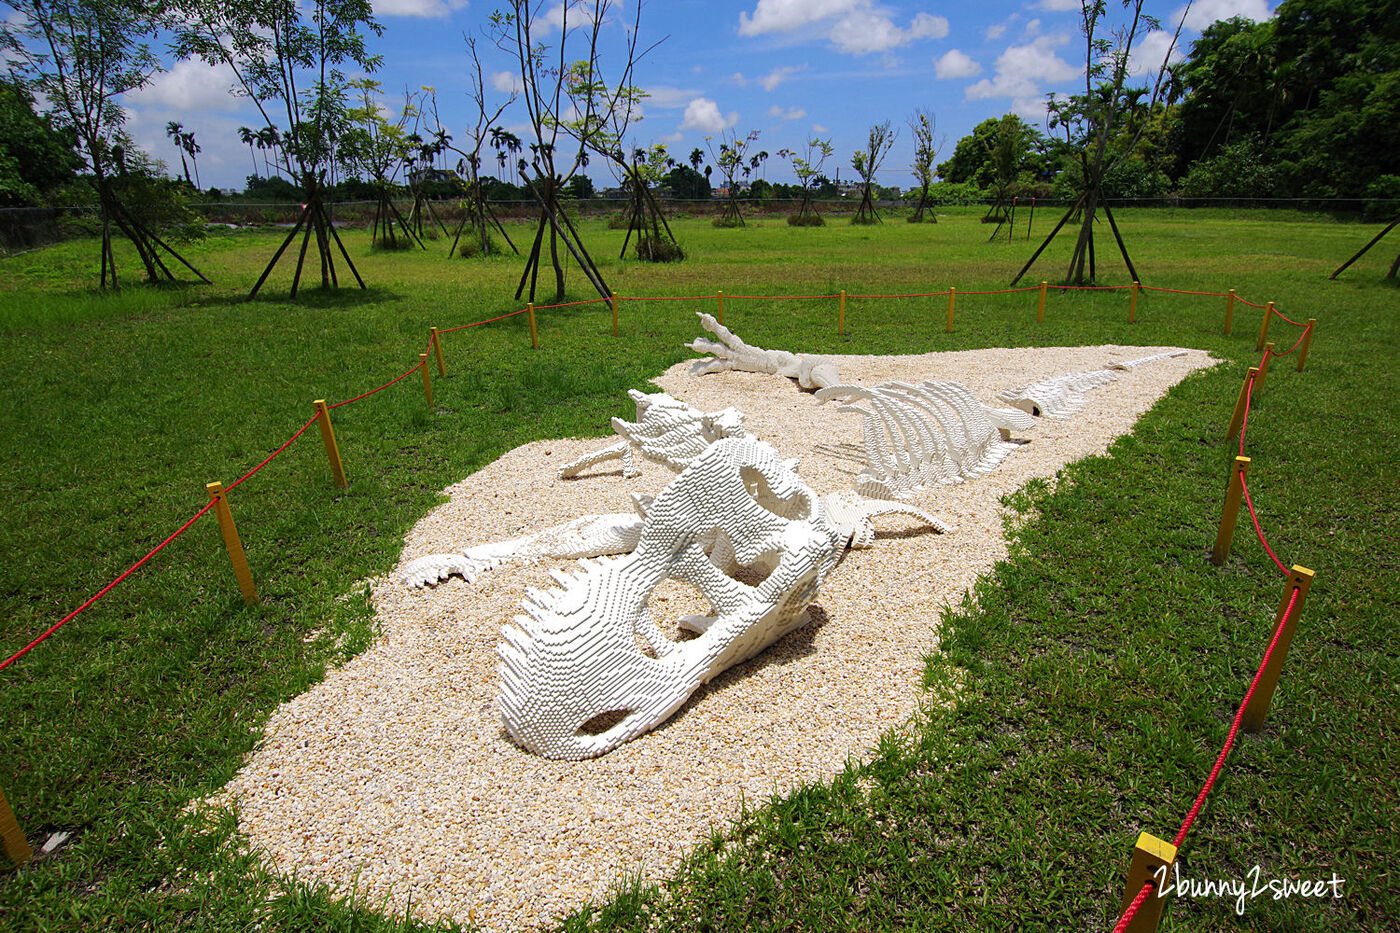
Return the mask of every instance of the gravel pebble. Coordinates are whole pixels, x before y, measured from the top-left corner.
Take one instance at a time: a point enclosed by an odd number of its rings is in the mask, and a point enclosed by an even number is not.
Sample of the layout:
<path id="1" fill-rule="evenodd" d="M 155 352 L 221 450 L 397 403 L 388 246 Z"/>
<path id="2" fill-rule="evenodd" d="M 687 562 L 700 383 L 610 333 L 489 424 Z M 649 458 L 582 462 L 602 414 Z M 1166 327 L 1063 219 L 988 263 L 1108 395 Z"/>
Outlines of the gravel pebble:
<path id="1" fill-rule="evenodd" d="M 952 534 L 913 533 L 920 524 L 904 515 L 880 518 L 874 548 L 852 552 L 821 590 L 813 622 L 702 688 L 665 725 L 601 758 L 584 762 L 552 762 L 519 749 L 505 736 L 496 712 L 496 643 L 529 586 L 547 588 L 555 562 L 503 567 L 484 573 L 474 586 L 456 577 L 432 589 L 412 590 L 392 576 L 372 588 L 381 634 L 369 649 L 275 712 L 244 768 L 211 802 L 237 805 L 241 829 L 279 870 L 327 883 L 369 905 L 429 919 L 450 918 L 494 931 L 537 927 L 556 920 L 587 899 L 603 899 L 626 872 L 660 879 L 711 829 L 772 794 L 832 776 L 919 709 L 924 656 L 937 646 L 939 607 L 954 602 L 1006 553 L 999 497 L 1085 456 L 1101 453 L 1173 384 L 1214 361 L 1202 351 L 1122 373 L 1117 381 L 1089 392 L 1084 410 L 1066 422 L 1040 420 L 1024 444 L 987 477 L 925 491 L 912 501 L 953 526 Z M 675 474 L 638 457 L 642 475 L 624 480 L 615 461 L 574 480 L 555 479 L 556 466 L 607 444 L 611 438 L 543 440 L 516 449 L 446 490 L 450 498 L 411 529 L 400 561 L 540 530 L 588 512 L 631 511 L 629 493 L 657 493 Z M 799 472 L 819 494 L 848 488 L 863 465 L 858 416 L 821 405 L 786 378 L 745 372 L 689 377 L 683 362 L 654 380 L 662 389 L 707 412 L 733 405 L 745 413 L 747 428 L 802 464 Z M 948 352 L 911 356 L 836 356 L 844 381 L 862 384 L 929 378 L 960 381 L 989 405 L 1001 390 L 1174 348 L 1101 346 Z M 702 609 L 695 594 L 673 584 L 652 596 L 654 615 L 671 619 Z"/>

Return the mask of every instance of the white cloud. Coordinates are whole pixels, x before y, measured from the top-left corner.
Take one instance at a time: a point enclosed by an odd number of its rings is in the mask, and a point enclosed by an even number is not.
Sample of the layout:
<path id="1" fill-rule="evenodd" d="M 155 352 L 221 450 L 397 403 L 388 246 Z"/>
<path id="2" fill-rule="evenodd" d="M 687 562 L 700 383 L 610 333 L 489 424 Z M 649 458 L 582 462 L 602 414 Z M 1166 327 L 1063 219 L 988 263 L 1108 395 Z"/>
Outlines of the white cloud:
<path id="1" fill-rule="evenodd" d="M 927 38 L 938 39 L 946 37 L 950 31 L 949 21 L 945 17 L 937 16 L 926 13 L 919 13 L 912 19 L 909 29 L 909 33 L 912 39 Z"/>
<path id="2" fill-rule="evenodd" d="M 175 63 L 168 71 L 157 73 L 146 87 L 124 95 L 126 102 L 139 107 L 164 107 L 178 114 L 212 111 L 237 111 L 247 107 L 247 100 L 229 93 L 236 83 L 233 72 L 226 65 L 210 66 L 198 60 L 183 60 Z"/>
<path id="3" fill-rule="evenodd" d="M 958 49 L 953 49 L 935 60 L 935 74 L 938 79 L 957 79 L 971 77 L 981 73 L 982 69 L 980 64 Z"/>
<path id="4" fill-rule="evenodd" d="M 1236 16 L 1241 16 L 1257 22 L 1261 22 L 1273 17 L 1267 0 L 1196 0 L 1191 6 L 1185 21 L 1186 28 L 1198 31 L 1202 31 L 1215 21 Z M 1178 9 L 1173 15 L 1173 22 L 1181 19 L 1182 10 Z"/>
<path id="5" fill-rule="evenodd" d="M 1041 0 L 1035 6 L 1042 10 L 1063 12 L 1070 11 L 1080 12 L 1082 8 L 1080 0 Z"/>
<path id="6" fill-rule="evenodd" d="M 830 130 L 827 126 L 813 122 L 812 127 L 813 132 L 819 134 L 826 134 L 830 132 Z"/>
<path id="7" fill-rule="evenodd" d="M 1000 39 L 1005 33 L 1007 28 L 1006 24 L 994 24 L 986 28 L 985 33 L 987 39 L 992 40 Z"/>
<path id="8" fill-rule="evenodd" d="M 1137 76 L 1154 73 L 1160 68 L 1173 39 L 1173 33 L 1165 30 L 1154 30 L 1141 38 L 1134 46 L 1129 63 L 1130 74 Z M 1179 42 L 1171 51 L 1170 63 L 1175 63 L 1183 60 L 1185 56 Z"/>
<path id="9" fill-rule="evenodd" d="M 740 12 L 739 34 L 747 36 L 753 36 L 778 32 L 790 32 L 815 23 L 869 6 L 870 0 L 758 0 L 753 14 Z"/>
<path id="10" fill-rule="evenodd" d="M 645 88 L 647 96 L 643 99 L 646 106 L 658 109 L 678 109 L 698 96 L 698 91 L 667 86 Z"/>
<path id="11" fill-rule="evenodd" d="M 467 0 L 372 0 L 374 14 L 381 16 L 397 16 L 427 18 L 446 17 L 453 11 L 468 6 Z"/>
<path id="12" fill-rule="evenodd" d="M 689 102 L 686 107 L 680 129 L 690 129 L 709 134 L 718 133 L 735 125 L 738 121 L 738 113 L 732 111 L 726 115 L 721 113 L 716 101 L 703 97 L 697 97 Z"/>
<path id="13" fill-rule="evenodd" d="M 768 111 L 768 117 L 783 120 L 799 120 L 807 117 L 807 111 L 799 107 L 794 107 L 785 109 L 777 105 L 772 105 Z"/>
<path id="14" fill-rule="evenodd" d="M 1033 38 L 1041 34 L 1041 21 L 1038 17 L 1029 21 L 1024 25 L 1023 34 L 1025 38 Z"/>
<path id="15" fill-rule="evenodd" d="M 1054 52 L 1054 48 L 1070 42 L 1069 35 L 1058 34 L 1038 37 L 1028 44 L 1008 47 L 995 61 L 996 73 L 993 79 L 984 79 L 968 87 L 965 92 L 966 99 L 971 100 L 1005 97 L 1025 100 L 1038 97 L 1041 82 L 1066 82 L 1083 74 L 1082 69 L 1066 62 Z"/>
<path id="16" fill-rule="evenodd" d="M 804 71 L 808 66 L 805 64 L 797 66 L 780 66 L 757 80 L 764 90 L 771 92 L 792 75 Z"/>
<path id="17" fill-rule="evenodd" d="M 916 40 L 944 38 L 950 30 L 947 18 L 922 12 L 915 15 L 906 29 L 896 25 L 891 11 L 872 0 L 758 0 L 752 14 L 740 13 L 740 35 L 751 36 L 816 29 L 830 23 L 825 35 L 839 51 L 859 55 L 875 52 L 886 52 Z"/>
<path id="18" fill-rule="evenodd" d="M 518 74 L 507 71 L 493 72 L 490 79 L 493 88 L 501 93 L 514 94 L 519 93 L 522 89 L 521 79 Z"/>

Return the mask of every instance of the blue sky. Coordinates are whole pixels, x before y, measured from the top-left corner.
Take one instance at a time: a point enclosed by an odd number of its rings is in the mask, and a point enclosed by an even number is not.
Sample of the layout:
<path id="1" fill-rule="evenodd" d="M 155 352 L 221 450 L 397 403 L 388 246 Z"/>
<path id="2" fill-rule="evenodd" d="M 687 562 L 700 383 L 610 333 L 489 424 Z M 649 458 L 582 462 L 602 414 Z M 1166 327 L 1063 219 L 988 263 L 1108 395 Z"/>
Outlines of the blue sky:
<path id="1" fill-rule="evenodd" d="M 911 146 L 905 122 L 919 106 L 935 113 L 941 161 L 978 122 L 1013 110 L 1043 129 L 1045 93 L 1082 87 L 1084 52 L 1079 27 L 1079 0 L 1031 0 L 1027 2 L 923 3 L 888 0 L 647 0 L 642 7 L 643 44 L 666 38 L 640 65 L 634 80 L 650 93 L 632 135 L 637 144 L 666 143 L 677 159 L 725 131 L 761 133 L 754 147 L 772 153 L 762 172 L 772 181 L 791 181 L 791 170 L 776 151 L 800 146 L 813 135 L 830 139 L 836 150 L 826 173 L 850 176 L 850 153 L 863 143 L 870 124 L 888 120 L 902 132 L 879 177 L 882 184 L 908 186 Z M 472 117 L 463 33 L 483 30 L 496 3 L 483 0 L 373 0 L 385 32 L 371 44 L 386 60 L 378 74 L 392 107 L 407 88 L 436 87 L 442 121 L 460 142 Z M 194 133 L 203 150 L 198 163 L 202 184 L 240 188 L 253 167 L 247 147 L 238 142 L 237 126 L 256 126 L 257 115 L 247 103 L 230 95 L 227 75 L 196 62 L 178 62 L 128 98 L 128 129 L 144 149 L 179 169 L 179 157 L 164 136 L 166 121 L 177 120 Z M 1238 15 L 1264 20 L 1273 12 L 1269 0 L 1198 0 L 1190 7 L 1181 41 L 1185 45 L 1213 20 Z M 1139 64 L 1142 71 L 1158 67 L 1184 3 L 1148 4 L 1167 31 L 1147 36 Z M 489 96 L 505 101 L 512 62 L 488 43 L 482 43 Z M 499 122 L 520 131 L 525 121 L 518 103 Z M 596 164 L 589 172 L 600 187 L 614 182 Z M 638 0 L 624 0 L 618 19 L 631 18 Z M 558 28 L 545 32 L 547 42 L 558 42 Z M 540 5 L 549 13 L 558 0 L 548 0 Z"/>

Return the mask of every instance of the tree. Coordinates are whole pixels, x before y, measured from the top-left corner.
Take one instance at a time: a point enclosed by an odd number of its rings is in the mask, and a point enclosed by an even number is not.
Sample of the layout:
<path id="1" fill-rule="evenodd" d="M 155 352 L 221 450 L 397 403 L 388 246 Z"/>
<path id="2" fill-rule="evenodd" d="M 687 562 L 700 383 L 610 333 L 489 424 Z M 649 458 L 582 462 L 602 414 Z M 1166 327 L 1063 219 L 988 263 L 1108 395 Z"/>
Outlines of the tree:
<path id="1" fill-rule="evenodd" d="M 381 102 L 382 84 L 368 77 L 351 80 L 348 85 L 358 95 L 358 101 L 346 111 L 346 127 L 341 131 L 337 145 L 337 158 L 347 171 L 363 177 L 374 186 L 378 198 L 371 230 L 371 248 L 397 249 L 415 245 L 427 249 L 393 202 L 393 190 L 395 181 L 409 156 L 412 145 L 404 128 L 417 112 L 416 96 L 407 93 L 398 117 L 391 123 Z M 396 229 L 403 234 L 401 241 Z"/>
<path id="2" fill-rule="evenodd" d="M 378 35 L 383 30 L 374 19 L 370 0 L 306 0 L 305 8 L 295 0 L 173 0 L 178 7 L 174 49 L 179 56 L 227 66 L 233 72 L 236 91 L 253 102 L 266 125 L 268 146 L 276 160 L 276 169 L 300 186 L 304 206 L 295 226 L 270 260 L 249 294 L 254 298 L 299 232 L 303 237 L 291 287 L 293 298 L 297 291 L 313 231 L 320 262 L 322 288 L 339 287 L 333 243 L 361 288 L 366 287 L 328 216 L 324 204 L 328 173 L 334 167 L 336 142 L 346 127 L 347 77 L 341 69 L 349 65 L 372 74 L 382 61 L 368 52 L 361 28 Z M 278 131 L 278 120 L 285 120 L 286 129 Z"/>
<path id="3" fill-rule="evenodd" d="M 753 130 L 742 138 L 732 131 L 723 131 L 717 153 L 711 146 L 712 137 L 706 137 L 706 144 L 710 149 L 712 158 L 724 177 L 723 185 L 725 200 L 721 214 L 714 222 L 715 227 L 737 227 L 745 225 L 738 199 L 739 191 L 738 176 L 746 170 L 751 171 L 747 158 L 748 149 L 759 138 L 759 131 Z M 710 174 L 710 167 L 706 167 L 706 175 Z"/>
<path id="4" fill-rule="evenodd" d="M 929 198 L 929 191 L 934 179 L 933 165 L 937 154 L 937 145 L 935 138 L 936 123 L 934 114 L 929 110 L 921 108 L 916 110 L 907 122 L 914 142 L 914 149 L 911 171 L 920 186 L 920 190 L 916 207 L 908 219 L 909 223 L 938 222 Z"/>
<path id="5" fill-rule="evenodd" d="M 1133 152 L 1147 124 L 1146 118 L 1156 107 L 1175 42 L 1181 31 L 1180 22 L 1165 54 L 1148 104 L 1141 103 L 1147 89 L 1127 86 L 1130 58 L 1137 38 L 1159 24 L 1144 12 L 1145 0 L 1122 0 L 1126 22 L 1110 29 L 1106 22 L 1107 6 L 1104 0 L 1081 0 L 1081 27 L 1085 40 L 1085 93 L 1062 99 L 1052 92 L 1047 107 L 1051 128 L 1063 131 L 1066 146 L 1078 162 L 1081 182 L 1080 196 L 1012 281 L 1015 285 L 1076 211 L 1080 217 L 1080 229 L 1065 278 L 1065 284 L 1082 284 L 1095 278 L 1094 227 L 1098 211 L 1102 206 L 1132 280 L 1140 280 L 1103 194 L 1104 177 Z"/>
<path id="6" fill-rule="evenodd" d="M 812 137 L 801 152 L 787 149 L 779 150 L 778 156 L 788 159 L 801 188 L 801 200 L 797 214 L 789 215 L 787 223 L 794 226 L 819 226 L 824 224 L 824 220 L 817 209 L 813 200 L 814 186 L 817 180 L 823 178 L 822 169 L 825 162 L 834 152 L 834 148 L 828 139 Z"/>
<path id="7" fill-rule="evenodd" d="M 196 143 L 193 131 L 185 132 L 181 123 L 174 121 L 167 122 L 166 134 L 175 144 L 181 155 L 182 166 L 185 182 L 197 191 L 200 187 L 197 166 L 196 156 L 203 149 Z M 195 172 L 193 181 L 190 175 L 190 163 L 195 163 Z M 187 154 L 190 161 L 186 162 Z"/>
<path id="8" fill-rule="evenodd" d="M 159 66 L 147 43 L 158 27 L 153 13 L 138 0 L 9 0 L 19 15 L 0 26 L 0 38 L 8 48 L 12 70 L 31 94 L 46 100 L 55 128 L 72 134 L 93 178 L 101 213 L 101 287 L 118 286 L 112 233 L 114 227 L 134 245 L 150 282 L 175 279 L 160 253 L 175 258 L 205 282 L 209 281 L 166 243 L 143 217 L 140 201 L 128 201 L 124 195 L 133 187 L 152 194 L 140 176 L 147 167 L 123 131 L 125 113 L 118 101 L 121 95 L 145 86 Z"/>
<path id="9" fill-rule="evenodd" d="M 855 215 L 852 219 L 852 224 L 872 224 L 881 222 L 874 205 L 873 196 L 876 173 L 896 140 L 897 132 L 892 130 L 890 122 L 886 121 L 870 127 L 866 147 L 853 153 L 851 164 L 861 179 L 861 202 Z"/>
<path id="10" fill-rule="evenodd" d="M 528 281 L 530 301 L 534 299 L 546 232 L 555 279 L 555 301 L 562 300 L 566 291 L 558 247 L 562 242 L 601 297 L 612 295 L 559 200 L 562 191 L 574 175 L 588 164 L 590 151 L 598 145 L 596 137 L 615 125 L 620 109 L 624 123 L 630 121 L 631 98 L 636 92 L 629 79 L 637 58 L 636 40 L 641 4 L 637 4 L 619 81 L 607 86 L 601 80 L 601 32 L 615 6 L 614 0 L 562 0 L 546 11 L 544 0 L 510 0 L 505 9 L 494 12 L 490 18 L 498 46 L 516 59 L 522 101 L 534 141 L 529 146 L 530 157 L 516 163 L 520 177 L 541 210 L 536 235 L 515 295 L 521 297 Z M 557 15 L 560 35 L 554 48 L 538 39 L 547 14 Z M 584 58 L 570 57 L 579 45 L 579 35 L 586 50 Z M 566 154 L 560 142 L 571 138 L 577 146 Z"/>
<path id="11" fill-rule="evenodd" d="M 240 141 L 249 147 L 250 153 L 250 158 L 253 162 L 254 176 L 257 176 L 257 159 L 254 150 L 254 144 L 257 138 L 257 134 L 251 128 L 244 126 L 240 126 L 238 130 Z"/>
<path id="12" fill-rule="evenodd" d="M 470 226 L 472 249 L 462 248 L 462 255 L 488 256 L 496 251 L 490 232 L 493 228 L 501 234 L 514 253 L 519 251 L 490 207 L 481 173 L 482 152 L 489 140 L 497 155 L 497 160 L 503 175 L 511 153 L 520 151 L 521 145 L 519 139 L 495 124 L 519 95 L 512 91 L 504 101 L 496 105 L 488 104 L 485 79 L 476 38 L 467 34 L 464 38 L 471 65 L 469 76 L 473 121 L 466 131 L 462 146 L 453 145 L 449 136 L 444 145 L 459 156 L 458 175 L 465 189 L 466 211 L 456 230 L 448 255 L 458 252 L 463 234 Z M 434 99 L 434 121 L 440 127 Z"/>
<path id="13" fill-rule="evenodd" d="M 685 165 L 674 165 L 664 177 L 664 182 L 669 189 L 672 197 L 683 200 L 708 200 L 711 196 L 711 189 L 707 178 L 693 167 Z"/>
<path id="14" fill-rule="evenodd" d="M 38 206 L 55 190 L 74 180 L 83 162 L 74 151 L 76 140 L 71 130 L 61 131 L 55 127 L 52 117 L 38 115 L 34 109 L 34 98 L 21 82 L 0 80 L 0 207 Z"/>

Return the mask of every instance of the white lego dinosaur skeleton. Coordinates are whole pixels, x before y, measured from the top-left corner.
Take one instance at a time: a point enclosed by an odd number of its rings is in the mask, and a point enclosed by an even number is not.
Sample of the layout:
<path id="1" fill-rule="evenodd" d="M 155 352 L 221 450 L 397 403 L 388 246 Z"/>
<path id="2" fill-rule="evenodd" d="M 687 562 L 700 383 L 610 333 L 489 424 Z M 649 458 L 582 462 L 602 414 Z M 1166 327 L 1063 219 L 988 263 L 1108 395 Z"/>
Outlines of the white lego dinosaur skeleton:
<path id="1" fill-rule="evenodd" d="M 1084 393 L 1099 386 L 1117 380 L 1117 371 L 1127 371 L 1144 364 L 1185 355 L 1185 350 L 1157 354 L 1111 364 L 1107 369 L 1048 378 L 1029 385 L 999 393 L 999 399 L 1034 416 L 1055 419 L 1066 419 L 1081 410 L 1085 402 Z"/>
<path id="2" fill-rule="evenodd" d="M 703 338 L 697 338 L 686 346 L 696 352 L 713 354 L 713 358 L 693 361 L 690 371 L 691 375 L 699 375 L 736 370 L 780 375 L 796 379 L 803 389 L 819 389 L 839 383 L 839 372 L 835 364 L 822 357 L 754 347 L 741 340 L 709 314 L 699 313 L 702 326 L 719 338 L 719 343 Z"/>
<path id="3" fill-rule="evenodd" d="M 967 388 L 958 383 L 927 380 L 917 386 L 902 382 L 889 382 L 873 388 L 837 384 L 817 391 L 818 400 L 847 399 L 867 402 L 868 408 L 848 403 L 837 410 L 860 412 L 867 466 L 855 479 L 855 491 L 864 496 L 881 499 L 904 499 L 928 485 L 955 483 L 992 471 L 1018 445 L 1005 441 L 1003 434 L 1032 427 L 1035 420 L 1021 411 L 991 408 L 978 402 Z"/>
<path id="4" fill-rule="evenodd" d="M 522 614 L 501 631 L 500 708 L 506 731 L 525 748 L 549 758 L 580 759 L 602 754 L 662 723 L 700 686 L 731 665 L 751 657 L 806 621 L 805 610 L 823 579 L 843 556 L 848 539 L 828 520 L 819 499 L 768 445 L 749 439 L 724 439 L 708 447 L 651 502 L 637 548 L 625 557 L 585 562 L 577 575 L 554 574 L 562 589 L 529 592 Z M 713 606 L 714 615 L 679 619 L 680 626 L 700 635 L 688 641 L 673 641 L 661 632 L 648 611 L 648 596 L 668 577 L 696 585 Z M 752 585 L 735 578 L 740 567 L 762 578 Z"/>
<path id="5" fill-rule="evenodd" d="M 637 422 L 629 422 L 619 418 L 612 418 L 612 427 L 624 440 L 586 455 L 561 467 L 558 474 L 561 479 L 574 477 L 587 468 L 612 459 L 622 459 L 623 477 L 637 476 L 640 472 L 635 464 L 633 452 L 634 447 L 646 458 L 680 471 L 712 443 L 722 438 L 748 436 L 743 425 L 743 415 L 735 409 L 727 408 L 717 412 L 703 412 L 663 392 L 649 394 L 630 389 L 628 395 L 636 402 Z"/>

